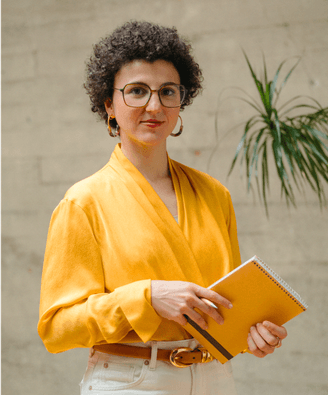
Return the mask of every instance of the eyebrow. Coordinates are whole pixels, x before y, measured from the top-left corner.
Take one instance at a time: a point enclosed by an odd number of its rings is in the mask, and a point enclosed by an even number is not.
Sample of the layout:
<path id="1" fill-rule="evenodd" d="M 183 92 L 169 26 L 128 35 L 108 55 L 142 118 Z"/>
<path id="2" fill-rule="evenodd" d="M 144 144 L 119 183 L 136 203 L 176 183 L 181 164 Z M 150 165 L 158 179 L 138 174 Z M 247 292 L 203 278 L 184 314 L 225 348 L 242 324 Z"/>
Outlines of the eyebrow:
<path id="1" fill-rule="evenodd" d="M 159 86 L 161 87 L 167 85 L 181 85 L 175 82 L 164 82 L 164 83 Z M 141 84 L 149 86 L 149 85 L 144 82 L 138 81 L 134 81 L 127 83 L 130 84 Z"/>

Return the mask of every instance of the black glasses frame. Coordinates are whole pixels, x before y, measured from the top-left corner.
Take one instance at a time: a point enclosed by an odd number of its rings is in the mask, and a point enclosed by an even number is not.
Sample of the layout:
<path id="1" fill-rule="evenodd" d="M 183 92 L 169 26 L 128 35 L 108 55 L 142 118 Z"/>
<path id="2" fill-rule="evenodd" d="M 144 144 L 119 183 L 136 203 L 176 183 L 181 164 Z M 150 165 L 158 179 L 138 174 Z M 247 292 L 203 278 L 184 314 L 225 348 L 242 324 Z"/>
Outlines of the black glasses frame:
<path id="1" fill-rule="evenodd" d="M 182 85 L 181 84 L 167 83 L 162 84 L 158 90 L 152 90 L 147 84 L 143 83 L 128 83 L 122 88 L 121 89 L 117 88 L 112 88 L 115 90 L 119 90 L 122 94 L 124 103 L 129 107 L 136 108 L 141 108 L 146 107 L 150 100 L 154 92 L 159 92 L 164 88 L 167 86 L 173 85 L 179 87 L 179 89 L 182 94 L 180 101 L 180 104 L 177 106 L 169 107 L 163 104 L 161 98 L 160 94 L 158 94 L 159 100 L 162 106 L 166 107 L 167 108 L 176 108 L 181 106 L 185 98 L 187 93 L 187 89 Z M 132 106 L 127 104 L 125 100 L 124 93 L 125 88 L 130 85 L 140 85 L 144 86 L 148 88 L 150 92 L 150 95 L 147 101 L 144 105 L 140 106 Z"/>

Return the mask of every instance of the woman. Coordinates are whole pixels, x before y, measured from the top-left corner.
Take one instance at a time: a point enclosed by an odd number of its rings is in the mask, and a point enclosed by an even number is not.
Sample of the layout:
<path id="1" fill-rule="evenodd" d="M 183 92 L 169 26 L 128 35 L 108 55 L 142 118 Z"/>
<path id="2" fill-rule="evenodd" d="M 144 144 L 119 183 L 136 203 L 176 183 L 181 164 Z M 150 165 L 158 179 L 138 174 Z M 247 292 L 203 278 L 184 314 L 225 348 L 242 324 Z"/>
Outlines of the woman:
<path id="1" fill-rule="evenodd" d="M 87 66 L 87 80 L 85 86 L 92 103 L 92 109 L 106 121 L 110 135 L 120 137 L 121 143 L 117 145 L 107 165 L 95 174 L 71 187 L 54 212 L 50 224 L 43 272 L 40 309 L 39 334 L 50 352 L 57 353 L 76 347 L 91 347 L 88 368 L 81 385 L 81 394 L 113 393 L 136 394 L 147 392 L 162 394 L 235 394 L 230 364 L 221 365 L 218 361 L 203 363 L 199 345 L 184 329 L 187 315 L 205 330 L 207 322 L 194 309 L 199 309 L 224 326 L 223 318 L 208 301 L 227 309 L 234 308 L 227 299 L 205 288 L 240 264 L 235 217 L 229 193 L 220 183 L 209 176 L 171 160 L 166 153 L 166 141 L 169 136 L 178 136 L 182 131 L 182 121 L 178 133 L 174 132 L 181 111 L 201 90 L 201 70 L 190 54 L 191 47 L 178 36 L 176 30 L 144 22 L 128 22 L 98 43 Z M 259 358 L 272 353 L 286 335 L 286 329 L 265 321 L 251 328 L 248 339 L 249 351 Z M 179 360 L 169 356 L 175 348 L 179 350 Z M 184 369 L 177 369 L 179 365 L 189 365 Z"/>

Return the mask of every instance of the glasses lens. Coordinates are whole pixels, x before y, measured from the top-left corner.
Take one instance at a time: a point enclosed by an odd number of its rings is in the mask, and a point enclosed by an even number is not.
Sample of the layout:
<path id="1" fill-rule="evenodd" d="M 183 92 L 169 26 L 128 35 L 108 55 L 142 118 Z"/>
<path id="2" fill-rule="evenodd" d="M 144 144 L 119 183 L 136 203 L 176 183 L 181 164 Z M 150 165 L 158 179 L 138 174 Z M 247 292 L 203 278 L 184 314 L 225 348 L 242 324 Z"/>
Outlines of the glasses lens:
<path id="1" fill-rule="evenodd" d="M 183 101 L 184 100 L 185 92 L 185 88 L 181 85 L 177 85 L 174 84 L 170 85 L 166 85 L 161 88 L 159 92 L 159 94 L 162 104 L 167 107 L 179 107 Z"/>
<path id="2" fill-rule="evenodd" d="M 129 84 L 125 86 L 124 91 L 124 97 L 126 105 L 133 107 L 144 107 L 149 99 L 151 92 L 148 86 L 147 85 L 139 84 Z"/>
<path id="3" fill-rule="evenodd" d="M 144 107 L 147 103 L 152 93 L 150 89 L 146 84 L 138 83 L 131 84 L 127 84 L 124 89 L 124 100 L 126 104 L 131 107 Z M 186 91 L 183 85 L 168 84 L 162 87 L 158 92 L 160 100 L 163 106 L 168 107 L 179 107 L 183 101 L 185 96 Z"/>

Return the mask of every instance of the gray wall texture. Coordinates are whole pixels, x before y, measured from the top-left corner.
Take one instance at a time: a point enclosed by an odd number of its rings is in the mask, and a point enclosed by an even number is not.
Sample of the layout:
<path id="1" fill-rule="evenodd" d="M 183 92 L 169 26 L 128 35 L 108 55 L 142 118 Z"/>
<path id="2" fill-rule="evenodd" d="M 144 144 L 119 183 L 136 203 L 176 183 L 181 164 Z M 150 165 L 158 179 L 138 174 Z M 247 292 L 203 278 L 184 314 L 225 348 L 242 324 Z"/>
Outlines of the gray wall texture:
<path id="1" fill-rule="evenodd" d="M 117 141 L 109 137 L 104 124 L 96 121 L 83 88 L 84 63 L 91 52 L 92 44 L 119 25 L 130 19 L 146 20 L 175 27 L 192 41 L 195 56 L 204 73 L 204 92 L 182 115 L 185 125 L 183 135 L 169 141 L 169 153 L 174 159 L 207 172 L 216 177 L 230 189 L 237 216 L 241 251 L 243 261 L 257 254 L 277 271 L 309 304 L 308 311 L 287 324 L 289 335 L 282 348 L 263 360 L 247 355 L 237 356 L 233 362 L 237 387 L 240 394 L 324 395 L 328 393 L 327 310 L 328 255 L 327 238 L 328 208 L 320 210 L 316 197 L 308 190 L 305 196 L 297 195 L 298 209 L 288 209 L 279 196 L 279 186 L 275 173 L 271 171 L 270 219 L 266 218 L 264 209 L 255 193 L 246 194 L 245 180 L 236 169 L 227 181 L 227 172 L 242 132 L 241 127 L 233 128 L 248 117 L 253 112 L 237 99 L 226 100 L 218 107 L 218 97 L 224 88 L 236 86 L 256 95 L 241 49 L 245 49 L 256 69 L 260 71 L 264 52 L 271 77 L 281 61 L 294 56 L 301 56 L 302 60 L 288 83 L 284 99 L 299 94 L 310 95 L 327 107 L 328 74 L 328 0 L 322 0 L 98 0 L 2 0 L 2 192 L 2 259 L 2 390 L 4 395 L 79 394 L 78 384 L 84 372 L 88 350 L 74 350 L 57 355 L 48 354 L 36 332 L 41 272 L 48 225 L 52 211 L 72 184 L 96 171 L 107 162 Z M 219 143 L 211 162 L 210 155 L 215 144 L 215 116 L 218 112 Z"/>

